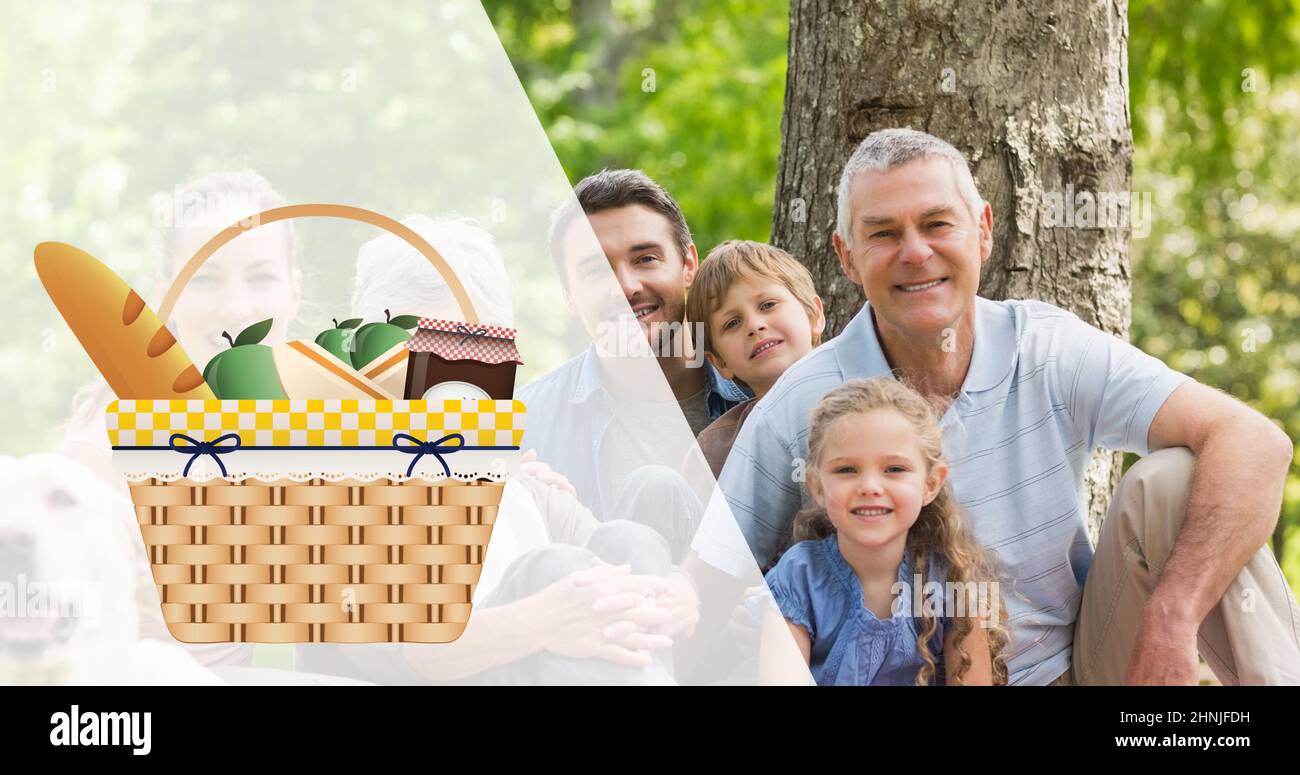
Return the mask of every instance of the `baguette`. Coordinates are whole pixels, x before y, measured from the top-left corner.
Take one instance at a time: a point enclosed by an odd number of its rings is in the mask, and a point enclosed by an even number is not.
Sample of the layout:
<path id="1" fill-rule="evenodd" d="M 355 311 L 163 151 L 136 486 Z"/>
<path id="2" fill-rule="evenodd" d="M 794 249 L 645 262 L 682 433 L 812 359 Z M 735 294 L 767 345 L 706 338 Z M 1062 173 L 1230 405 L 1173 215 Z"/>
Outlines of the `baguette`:
<path id="1" fill-rule="evenodd" d="M 83 251 L 64 243 L 44 242 L 35 248 L 35 265 L 42 284 L 76 337 L 119 399 L 216 399 L 199 371 L 163 323 L 136 292 L 104 264 Z"/>

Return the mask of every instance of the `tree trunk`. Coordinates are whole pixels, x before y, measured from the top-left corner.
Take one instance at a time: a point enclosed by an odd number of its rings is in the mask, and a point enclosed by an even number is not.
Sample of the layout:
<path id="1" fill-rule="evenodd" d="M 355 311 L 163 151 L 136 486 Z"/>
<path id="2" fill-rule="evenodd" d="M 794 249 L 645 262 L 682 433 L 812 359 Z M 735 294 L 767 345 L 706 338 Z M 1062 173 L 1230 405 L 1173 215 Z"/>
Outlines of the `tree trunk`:
<path id="1" fill-rule="evenodd" d="M 1128 106 L 1127 1 L 1080 3 L 1067 0 L 879 0 L 792 0 L 782 147 L 773 220 L 773 241 L 807 263 L 828 307 L 828 332 L 838 332 L 862 305 L 862 292 L 842 275 L 830 241 L 836 218 L 836 190 L 843 165 L 862 138 L 878 128 L 911 126 L 947 140 L 968 156 L 981 195 L 992 204 L 995 246 L 981 278 L 980 294 L 990 298 L 1037 298 L 1065 307 L 1101 329 L 1127 337 L 1130 321 L 1129 221 L 1088 224 L 1086 212 L 1071 220 L 1075 207 L 1086 208 L 1086 197 L 1103 192 L 1121 195 L 1127 208 L 1131 179 L 1132 146 Z M 1121 470 L 1121 455 L 1103 452 L 1095 456 L 1088 474 L 1090 528 L 1094 537 Z M 1062 208 L 1048 211 L 1054 196 Z"/>

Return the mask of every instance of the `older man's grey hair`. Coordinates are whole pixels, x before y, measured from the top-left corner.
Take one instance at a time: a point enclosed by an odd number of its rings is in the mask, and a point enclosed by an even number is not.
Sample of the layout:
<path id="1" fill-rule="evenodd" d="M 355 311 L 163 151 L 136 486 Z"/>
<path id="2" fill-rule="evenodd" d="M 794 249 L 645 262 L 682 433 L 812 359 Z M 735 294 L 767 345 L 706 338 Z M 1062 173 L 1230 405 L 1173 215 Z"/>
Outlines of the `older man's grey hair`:
<path id="1" fill-rule="evenodd" d="M 945 141 L 927 133 L 909 128 L 892 128 L 877 131 L 864 138 L 844 167 L 838 190 L 837 209 L 837 232 L 846 247 L 852 246 L 850 190 L 857 174 L 865 170 L 889 170 L 919 159 L 939 158 L 948 161 L 952 167 L 959 193 L 967 205 L 974 220 L 978 221 L 984 202 L 977 189 L 967 161 L 961 152 Z"/>
<path id="2" fill-rule="evenodd" d="M 385 234 L 363 244 L 359 251 L 351 313 L 370 321 L 384 319 L 384 309 L 390 310 L 393 316 L 404 314 L 461 319 L 465 319 L 446 282 L 424 256 L 404 240 L 392 234 Z M 451 215 L 434 218 L 417 214 L 404 217 L 401 222 L 417 232 L 444 257 L 462 284 L 483 323 L 514 327 L 510 284 L 500 253 L 491 234 L 472 219 Z"/>

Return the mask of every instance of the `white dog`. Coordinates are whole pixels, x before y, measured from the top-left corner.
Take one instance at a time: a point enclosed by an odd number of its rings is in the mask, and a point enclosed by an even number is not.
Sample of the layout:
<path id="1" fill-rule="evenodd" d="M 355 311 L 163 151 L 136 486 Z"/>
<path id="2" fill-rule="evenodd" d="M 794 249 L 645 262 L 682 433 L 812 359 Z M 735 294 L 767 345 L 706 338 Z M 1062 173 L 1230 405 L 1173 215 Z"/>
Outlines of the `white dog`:
<path id="1" fill-rule="evenodd" d="M 36 454 L 18 459 L 0 456 L 0 684 L 169 684 L 208 685 L 224 683 L 176 644 L 140 639 L 137 593 L 146 560 L 131 504 L 77 462 L 57 454 Z"/>

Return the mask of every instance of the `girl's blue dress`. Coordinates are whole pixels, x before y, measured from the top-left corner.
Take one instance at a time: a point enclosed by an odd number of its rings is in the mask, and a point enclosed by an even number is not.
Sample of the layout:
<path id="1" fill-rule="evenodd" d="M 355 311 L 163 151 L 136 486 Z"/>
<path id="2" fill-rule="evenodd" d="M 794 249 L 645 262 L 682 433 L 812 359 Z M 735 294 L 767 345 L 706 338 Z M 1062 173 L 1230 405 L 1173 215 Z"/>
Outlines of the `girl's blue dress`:
<path id="1" fill-rule="evenodd" d="M 811 638 L 810 669 L 817 685 L 913 685 L 923 663 L 916 642 L 924 620 L 913 612 L 912 553 L 906 551 L 899 569 L 899 581 L 904 583 L 907 597 L 894 607 L 895 616 L 881 621 L 866 606 L 858 577 L 839 550 L 835 534 L 821 540 L 800 542 L 790 547 L 765 577 L 783 617 L 806 628 Z M 942 651 L 944 630 L 951 622 L 941 617 L 929 647 L 935 661 L 934 684 L 944 682 Z M 940 568 L 932 559 L 927 581 L 944 579 L 934 572 Z"/>

